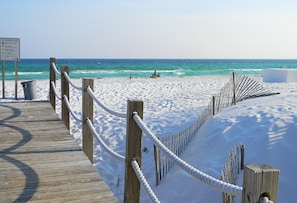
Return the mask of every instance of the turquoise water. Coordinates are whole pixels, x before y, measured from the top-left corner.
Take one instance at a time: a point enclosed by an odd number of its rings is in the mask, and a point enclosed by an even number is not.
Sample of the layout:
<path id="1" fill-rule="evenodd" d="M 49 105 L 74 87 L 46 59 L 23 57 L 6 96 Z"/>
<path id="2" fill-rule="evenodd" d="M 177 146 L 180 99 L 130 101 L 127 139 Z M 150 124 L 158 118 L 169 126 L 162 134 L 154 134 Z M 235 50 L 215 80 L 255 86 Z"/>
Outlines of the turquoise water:
<path id="1" fill-rule="evenodd" d="M 60 71 L 60 65 L 68 65 L 70 69 L 70 78 L 80 78 L 85 77 L 91 78 L 130 77 L 149 77 L 155 70 L 162 76 L 170 77 L 173 76 L 194 76 L 217 75 L 228 75 L 234 72 L 238 74 L 251 75 L 262 75 L 264 68 L 276 68 L 283 67 L 295 69 L 297 68 L 297 60 L 255 60 L 251 59 L 247 60 L 235 59 L 237 60 L 229 59 L 57 59 L 57 67 Z M 19 61 L 18 72 L 18 76 L 19 80 L 44 80 L 49 79 L 49 59 L 22 59 Z M 5 80 L 14 80 L 14 62 L 7 62 L 5 64 Z"/>

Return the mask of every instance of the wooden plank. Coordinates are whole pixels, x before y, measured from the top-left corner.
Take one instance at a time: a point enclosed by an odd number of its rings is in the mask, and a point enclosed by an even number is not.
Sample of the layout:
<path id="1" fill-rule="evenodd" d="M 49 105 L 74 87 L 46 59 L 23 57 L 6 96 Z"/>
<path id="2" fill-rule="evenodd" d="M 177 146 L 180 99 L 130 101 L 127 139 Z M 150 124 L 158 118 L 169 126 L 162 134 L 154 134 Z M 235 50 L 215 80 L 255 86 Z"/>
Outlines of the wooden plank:
<path id="1" fill-rule="evenodd" d="M 14 103 L 0 103 L 0 110 L 0 202 L 118 202 L 118 201 L 87 158 L 61 121 L 52 109 L 49 102 L 18 102 Z"/>

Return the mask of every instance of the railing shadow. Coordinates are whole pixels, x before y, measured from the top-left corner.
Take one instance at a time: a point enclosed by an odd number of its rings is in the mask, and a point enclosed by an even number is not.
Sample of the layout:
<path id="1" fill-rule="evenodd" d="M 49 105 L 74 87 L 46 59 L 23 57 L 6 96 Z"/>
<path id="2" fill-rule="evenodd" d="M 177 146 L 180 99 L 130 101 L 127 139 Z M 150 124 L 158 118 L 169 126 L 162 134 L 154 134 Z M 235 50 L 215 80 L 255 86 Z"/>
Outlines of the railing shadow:
<path id="1" fill-rule="evenodd" d="M 26 179 L 24 188 L 22 192 L 19 196 L 14 202 L 21 202 L 19 201 L 25 202 L 30 200 L 33 196 L 37 190 L 39 183 L 39 179 L 38 175 L 34 169 L 30 166 L 23 162 L 17 159 L 10 156 L 9 155 L 10 153 L 19 148 L 30 142 L 32 138 L 32 134 L 28 131 L 22 128 L 17 127 L 9 124 L 7 123 L 6 122 L 21 115 L 21 110 L 7 105 L 1 104 L 0 103 L 0 107 L 8 108 L 12 110 L 12 114 L 9 116 L 0 120 L 0 127 L 3 127 L 10 128 L 18 132 L 22 135 L 22 139 L 17 143 L 10 147 L 0 151 L 0 158 L 14 165 L 21 170 Z"/>

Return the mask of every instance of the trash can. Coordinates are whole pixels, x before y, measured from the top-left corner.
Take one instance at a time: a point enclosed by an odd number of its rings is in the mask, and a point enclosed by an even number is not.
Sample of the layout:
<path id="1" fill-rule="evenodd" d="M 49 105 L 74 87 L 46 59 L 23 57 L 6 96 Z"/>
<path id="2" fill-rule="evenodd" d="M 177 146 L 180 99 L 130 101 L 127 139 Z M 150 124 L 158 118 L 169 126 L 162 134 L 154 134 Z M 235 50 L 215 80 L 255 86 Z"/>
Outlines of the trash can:
<path id="1" fill-rule="evenodd" d="M 24 81 L 26 82 L 21 82 L 21 84 L 22 84 L 25 97 L 26 100 L 32 100 L 37 98 L 36 89 L 36 81 Z"/>

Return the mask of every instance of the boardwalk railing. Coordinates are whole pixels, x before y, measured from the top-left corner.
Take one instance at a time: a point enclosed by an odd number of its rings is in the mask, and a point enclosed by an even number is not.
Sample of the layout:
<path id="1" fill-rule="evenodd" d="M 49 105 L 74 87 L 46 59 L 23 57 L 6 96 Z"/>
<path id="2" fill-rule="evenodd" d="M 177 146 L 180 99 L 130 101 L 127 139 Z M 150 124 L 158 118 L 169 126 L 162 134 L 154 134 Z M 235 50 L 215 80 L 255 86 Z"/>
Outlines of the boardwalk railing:
<path id="1" fill-rule="evenodd" d="M 267 90 L 258 82 L 251 78 L 247 76 L 240 76 L 233 73 L 231 76 L 230 80 L 220 91 L 217 95 L 212 96 L 211 100 L 207 106 L 201 113 L 198 117 L 197 121 L 182 131 L 174 135 L 170 135 L 165 137 L 159 137 L 160 141 L 168 148 L 172 151 L 179 157 L 193 137 L 198 131 L 204 122 L 222 110 L 233 105 L 242 100 L 255 97 L 272 95 L 278 93 L 273 93 Z M 155 155 L 156 182 L 156 185 L 158 185 L 164 177 L 173 166 L 174 165 L 173 161 L 169 160 L 166 156 L 155 147 L 154 149 Z"/>
<path id="2" fill-rule="evenodd" d="M 94 94 L 94 84 L 92 79 L 83 79 L 82 87 L 78 87 L 74 86 L 68 74 L 69 69 L 61 66 L 61 73 L 56 68 L 56 60 L 51 58 L 50 69 L 54 69 L 51 74 L 61 74 L 61 87 L 66 89 L 61 91 L 61 96 L 57 96 L 55 76 L 50 76 L 50 101 L 55 110 L 55 98 L 61 99 L 62 112 L 62 119 L 66 126 L 69 126 L 69 117 L 70 113 L 76 119 L 82 122 L 83 130 L 83 150 L 93 163 L 93 136 L 97 139 L 101 146 L 112 156 L 116 159 L 125 163 L 125 177 L 124 202 L 135 203 L 140 203 L 140 188 L 142 184 L 153 202 L 160 202 L 148 183 L 141 169 L 142 153 L 141 146 L 143 134 L 149 137 L 158 149 L 163 153 L 175 164 L 188 173 L 202 182 L 222 192 L 241 197 L 243 203 L 252 202 L 256 202 L 261 198 L 268 198 L 276 203 L 277 199 L 277 193 L 279 170 L 266 165 L 254 166 L 246 166 L 244 170 L 244 182 L 242 187 L 226 182 L 211 176 L 190 165 L 180 158 L 168 148 L 154 135 L 143 121 L 143 101 L 132 101 L 128 100 L 127 105 L 127 113 L 119 113 L 104 106 Z M 126 152 L 125 156 L 119 154 L 111 149 L 105 144 L 97 133 L 93 124 L 93 101 L 107 112 L 122 118 L 127 119 Z M 69 94 L 69 85 L 71 85 L 76 89 L 82 91 L 83 98 L 82 111 L 82 118 L 77 117 L 71 108 Z"/>

